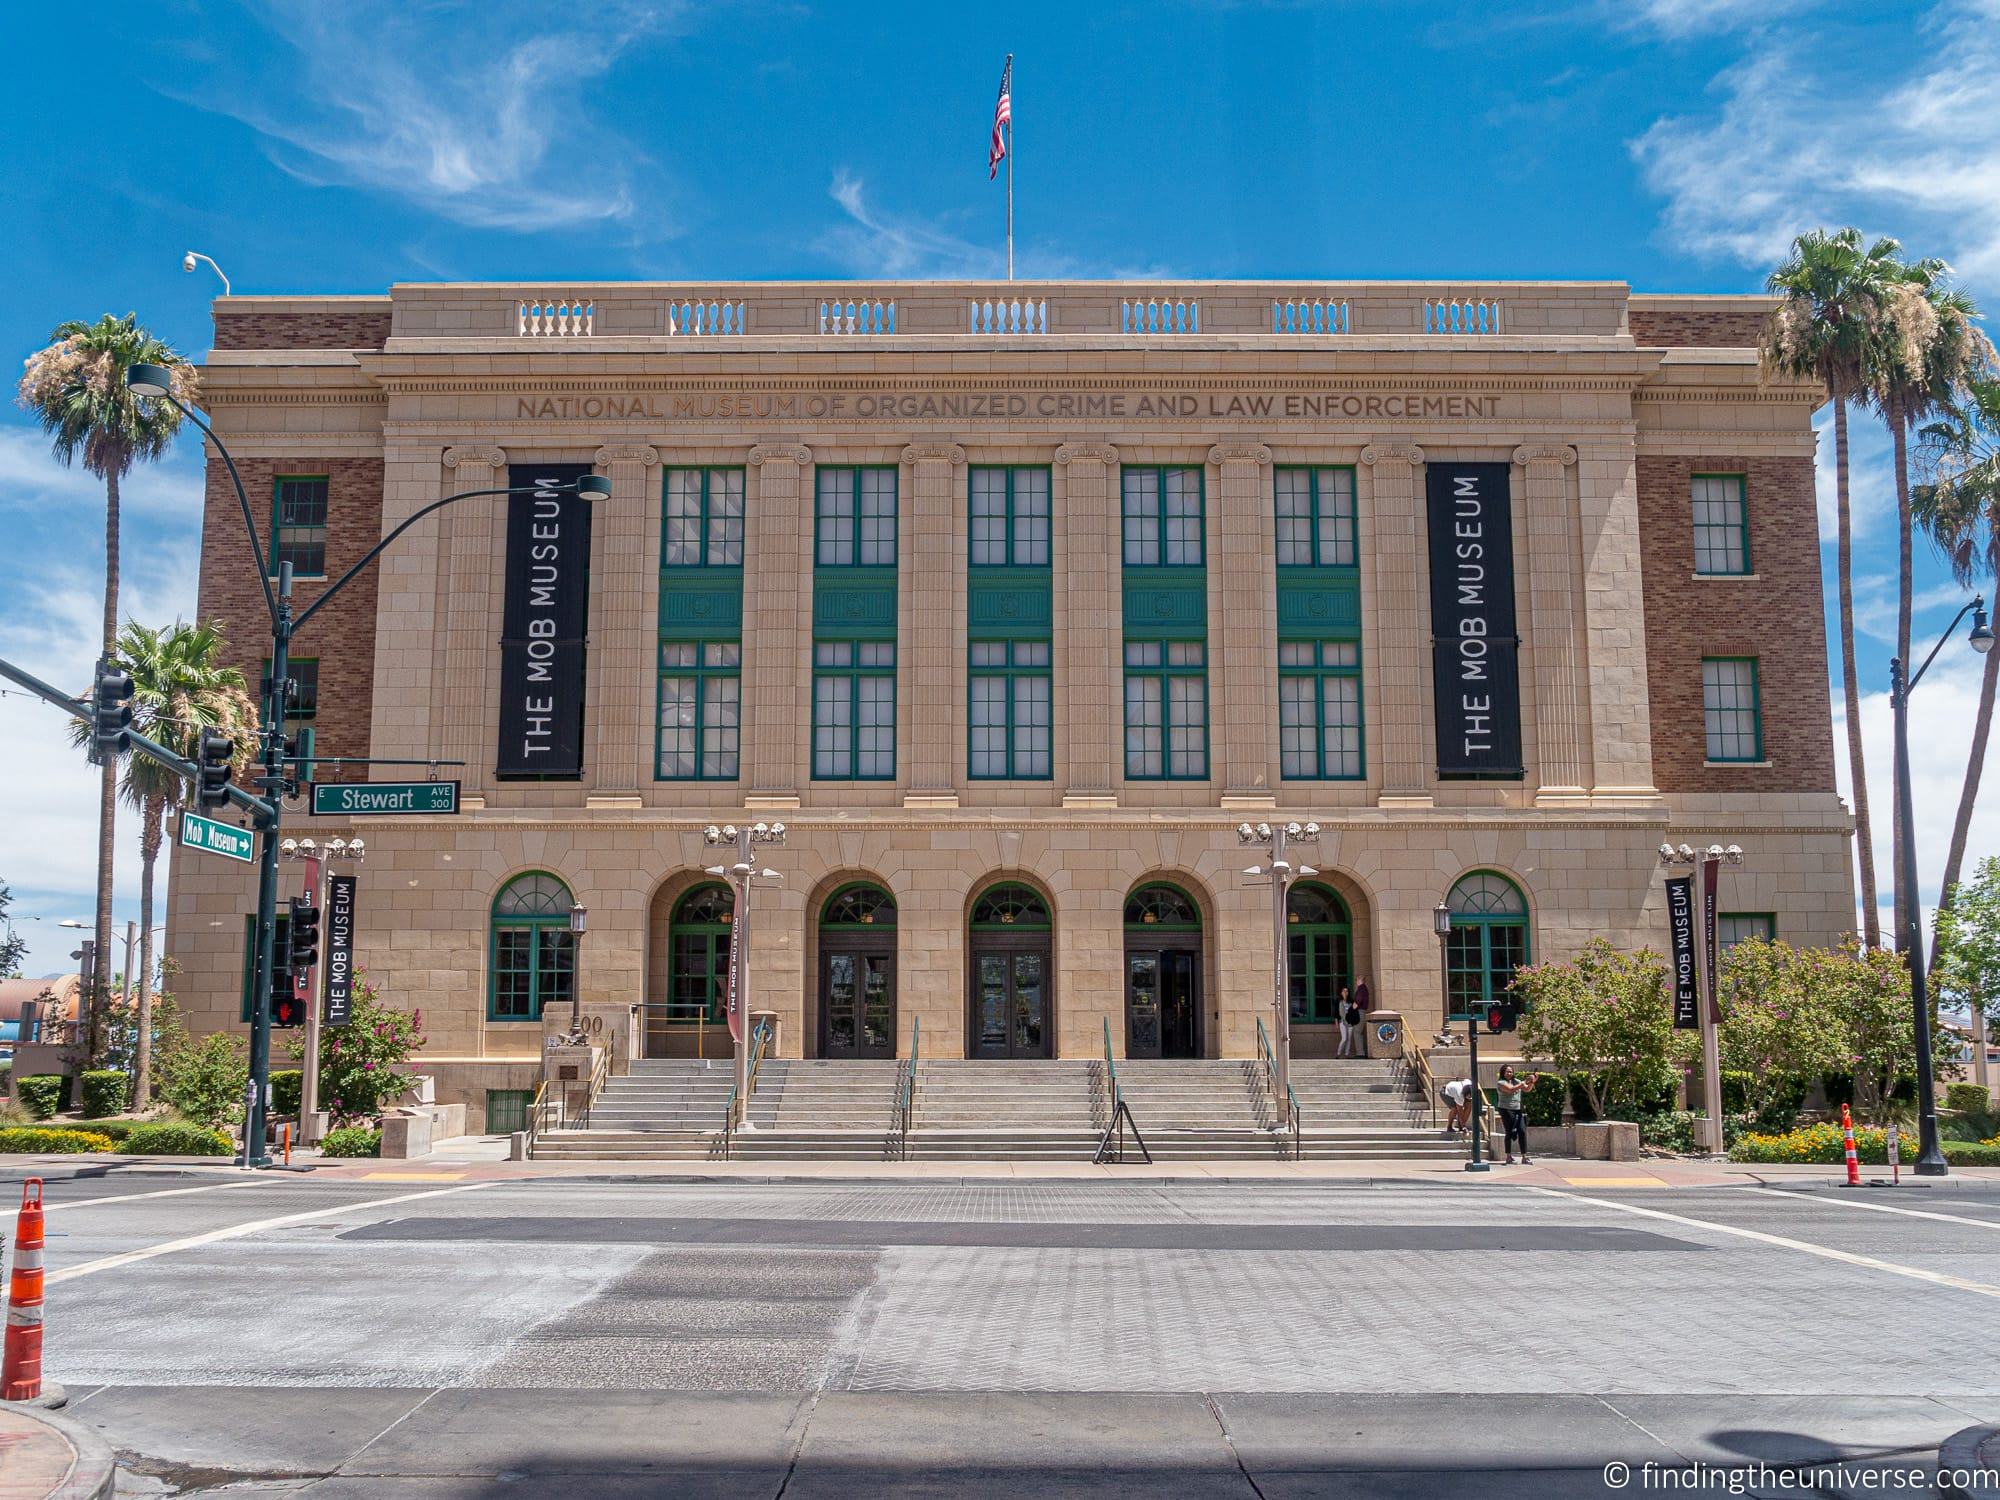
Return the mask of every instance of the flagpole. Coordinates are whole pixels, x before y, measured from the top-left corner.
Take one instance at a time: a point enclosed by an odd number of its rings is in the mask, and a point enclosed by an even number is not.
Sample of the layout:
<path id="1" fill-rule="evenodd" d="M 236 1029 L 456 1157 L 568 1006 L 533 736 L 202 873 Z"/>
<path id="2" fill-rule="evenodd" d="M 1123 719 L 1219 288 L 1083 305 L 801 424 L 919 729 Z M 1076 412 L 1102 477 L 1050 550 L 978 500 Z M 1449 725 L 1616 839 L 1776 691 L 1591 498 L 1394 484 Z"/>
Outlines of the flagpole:
<path id="1" fill-rule="evenodd" d="M 1007 127 L 1007 228 L 1007 279 L 1011 282 L 1014 278 L 1013 225 L 1013 175 L 1014 155 L 1010 110 L 1010 117 Z"/>

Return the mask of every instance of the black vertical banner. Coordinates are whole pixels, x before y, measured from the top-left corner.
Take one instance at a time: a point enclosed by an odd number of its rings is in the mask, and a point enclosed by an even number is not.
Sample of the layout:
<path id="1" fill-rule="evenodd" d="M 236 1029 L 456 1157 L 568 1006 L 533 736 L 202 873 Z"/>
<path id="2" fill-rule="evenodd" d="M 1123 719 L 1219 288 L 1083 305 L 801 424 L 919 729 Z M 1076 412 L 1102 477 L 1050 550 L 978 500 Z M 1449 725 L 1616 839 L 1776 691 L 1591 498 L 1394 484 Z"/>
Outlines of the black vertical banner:
<path id="1" fill-rule="evenodd" d="M 1665 882 L 1670 928 L 1670 949 L 1673 984 L 1673 1023 L 1676 1030 L 1698 1029 L 1699 1023 L 1694 935 L 1695 921 L 1692 876 L 1668 877 Z"/>
<path id="2" fill-rule="evenodd" d="M 1702 862 L 1702 913 L 1703 961 L 1707 1000 L 1711 1020 L 1719 1024 L 1722 1018 L 1718 990 L 1718 910 L 1719 861 L 1704 858 Z"/>
<path id="3" fill-rule="evenodd" d="M 1426 471 L 1434 667 L 1435 721 L 1438 773 L 1441 779 L 1519 779 L 1523 774 L 1519 717 L 1518 646 L 1511 532 L 1510 467 L 1507 463 L 1429 463 Z"/>
<path id="4" fill-rule="evenodd" d="M 329 877 L 325 927 L 325 998 L 323 1014 L 324 1023 L 332 1027 L 350 1024 L 353 972 L 353 956 L 357 894 L 357 877 L 337 874 Z"/>
<path id="5" fill-rule="evenodd" d="M 501 778 L 578 779 L 582 778 L 591 514 L 590 503 L 572 495 L 543 491 L 509 498 L 496 775 Z M 509 486 L 522 487 L 574 480 L 591 470 L 584 464 L 514 465 L 509 471 Z"/>

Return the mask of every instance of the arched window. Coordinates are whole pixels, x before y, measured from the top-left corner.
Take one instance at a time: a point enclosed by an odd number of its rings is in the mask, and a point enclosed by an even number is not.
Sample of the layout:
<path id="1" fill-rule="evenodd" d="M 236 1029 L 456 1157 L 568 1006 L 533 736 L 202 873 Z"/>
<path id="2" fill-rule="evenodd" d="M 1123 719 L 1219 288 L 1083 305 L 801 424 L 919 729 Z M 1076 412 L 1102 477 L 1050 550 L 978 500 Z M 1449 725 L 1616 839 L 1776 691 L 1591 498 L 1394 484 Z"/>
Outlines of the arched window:
<path id="1" fill-rule="evenodd" d="M 822 926 L 833 927 L 894 925 L 897 916 L 894 898 L 882 887 L 858 882 L 836 891 L 823 908 Z"/>
<path id="2" fill-rule="evenodd" d="M 675 907 L 670 922 L 670 934 L 667 1021 L 683 1023 L 719 1023 L 723 1021 L 730 956 L 730 927 L 734 913 L 733 895 L 727 886 L 717 883 L 698 886 L 682 897 Z"/>
<path id="3" fill-rule="evenodd" d="M 1348 912 L 1337 893 L 1321 885 L 1299 884 L 1287 892 L 1288 980 L 1291 1019 L 1295 1023 L 1331 1023 L 1338 1019 L 1340 992 L 1351 984 L 1351 925 Z"/>
<path id="4" fill-rule="evenodd" d="M 1199 911 L 1192 899 L 1176 887 L 1165 884 L 1149 884 L 1136 889 L 1127 900 L 1124 917 L 1127 927 L 1149 927 L 1198 929 L 1200 925 Z"/>
<path id="5" fill-rule="evenodd" d="M 1519 888 L 1504 876 L 1480 870 L 1462 877 L 1450 890 L 1446 902 L 1452 920 L 1446 947 L 1447 980 L 1453 1015 L 1477 1014 L 1511 986 L 1516 969 L 1529 962 L 1527 903 Z"/>
<path id="6" fill-rule="evenodd" d="M 554 875 L 536 872 L 516 877 L 496 895 L 491 916 L 489 1019 L 500 1021 L 538 1021 L 546 1007 L 571 1003 L 575 973 L 575 950 L 569 915 L 573 900 L 568 887 Z"/>
<path id="7" fill-rule="evenodd" d="M 1018 883 L 1003 883 L 991 887 L 979 896 L 972 907 L 971 924 L 974 928 L 1048 928 L 1051 923 L 1048 907 L 1040 894 L 1029 887 Z"/>

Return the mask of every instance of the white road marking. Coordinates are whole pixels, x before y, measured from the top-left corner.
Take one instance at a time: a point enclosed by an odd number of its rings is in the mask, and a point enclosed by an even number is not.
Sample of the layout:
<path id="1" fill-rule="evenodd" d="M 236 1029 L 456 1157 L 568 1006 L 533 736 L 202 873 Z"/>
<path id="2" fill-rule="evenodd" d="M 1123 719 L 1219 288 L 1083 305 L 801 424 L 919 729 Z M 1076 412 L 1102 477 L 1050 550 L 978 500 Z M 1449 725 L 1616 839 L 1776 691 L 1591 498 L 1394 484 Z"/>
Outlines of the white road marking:
<path id="1" fill-rule="evenodd" d="M 1815 1194 L 1810 1197 L 1811 1202 L 1832 1204 L 1843 1207 L 1955 1223 L 2000 1230 L 2000 1220 L 1983 1219 L 1931 1210 L 1921 1210 L 1845 1196 Z M 1786 1198 L 1797 1201 L 1806 1195 L 1793 1191 L 1759 1187 L 1745 1190 Z"/>
<path id="2" fill-rule="evenodd" d="M 119 1195 L 102 1195 L 85 1199 L 65 1200 L 49 1198 L 50 1183 L 44 1185 L 44 1210 L 49 1211 L 105 1204 L 129 1203 L 141 1200 L 230 1189 L 261 1186 L 274 1179 L 259 1177 L 180 1188 Z"/>
<path id="3" fill-rule="evenodd" d="M 201 1233 L 138 1250 L 121 1253 L 49 1273 L 44 1282 L 51 1285 L 184 1250 L 242 1237 L 268 1229 L 443 1195 L 477 1190 L 494 1185 L 491 1180 L 358 1202 L 347 1202 L 323 1209 L 270 1218 Z"/>
<path id="4" fill-rule="evenodd" d="M 1599 1206 L 1640 1217 L 1664 1221 L 1788 1249 L 1826 1259 L 2000 1299 L 2000 1286 L 1891 1262 L 1768 1233 L 1566 1191 L 1527 1184 L 1519 1184 L 1526 1192 Z"/>

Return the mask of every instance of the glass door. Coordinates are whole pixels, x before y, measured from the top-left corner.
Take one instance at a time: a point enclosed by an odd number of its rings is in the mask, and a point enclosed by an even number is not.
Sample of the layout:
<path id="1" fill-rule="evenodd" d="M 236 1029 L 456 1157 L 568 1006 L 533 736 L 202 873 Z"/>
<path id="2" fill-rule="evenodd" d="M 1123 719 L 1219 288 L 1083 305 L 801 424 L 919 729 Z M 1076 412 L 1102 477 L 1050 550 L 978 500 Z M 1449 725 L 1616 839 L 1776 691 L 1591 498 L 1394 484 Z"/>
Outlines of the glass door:
<path id="1" fill-rule="evenodd" d="M 1195 1058 L 1201 1056 L 1198 970 L 1195 953 L 1183 950 L 1161 954 L 1161 1056 L 1173 1058 Z"/>
<path id="2" fill-rule="evenodd" d="M 1040 946 L 983 947 L 974 953 L 973 960 L 969 1055 L 974 1058 L 1046 1058 L 1052 1055 L 1046 949 Z"/>
<path id="3" fill-rule="evenodd" d="M 835 1059 L 888 1058 L 895 1056 L 894 958 L 892 953 L 834 949 L 823 954 L 821 992 L 822 1056 Z"/>
<path id="4" fill-rule="evenodd" d="M 1128 953 L 1127 998 L 1128 1032 L 1127 1055 L 1136 1058 L 1156 1058 L 1161 1056 L 1161 955 L 1156 952 Z"/>

